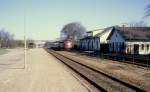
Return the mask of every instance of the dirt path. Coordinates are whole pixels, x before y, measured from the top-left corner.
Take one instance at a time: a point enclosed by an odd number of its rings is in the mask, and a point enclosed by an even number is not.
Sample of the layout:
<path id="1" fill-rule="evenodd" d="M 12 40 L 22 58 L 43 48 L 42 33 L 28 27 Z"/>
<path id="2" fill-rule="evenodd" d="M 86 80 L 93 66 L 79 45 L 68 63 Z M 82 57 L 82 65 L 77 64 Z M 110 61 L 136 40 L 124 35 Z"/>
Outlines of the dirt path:
<path id="1" fill-rule="evenodd" d="M 66 71 L 66 69 L 63 64 L 59 63 L 55 58 L 50 55 L 45 51 L 42 49 L 33 49 L 27 51 L 27 57 L 26 68 L 24 69 L 5 69 L 5 71 L 1 72 L 0 75 L 0 92 L 88 92 L 88 90 L 77 81 L 70 73 Z"/>

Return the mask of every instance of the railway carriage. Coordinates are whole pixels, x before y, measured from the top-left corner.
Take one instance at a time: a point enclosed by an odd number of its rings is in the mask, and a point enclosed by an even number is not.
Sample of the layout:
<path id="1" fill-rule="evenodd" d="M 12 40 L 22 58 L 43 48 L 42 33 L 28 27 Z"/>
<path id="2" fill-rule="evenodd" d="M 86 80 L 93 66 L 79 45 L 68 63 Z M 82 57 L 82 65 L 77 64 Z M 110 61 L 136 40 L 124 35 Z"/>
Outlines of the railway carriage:
<path id="1" fill-rule="evenodd" d="M 56 50 L 60 50 L 60 46 L 58 41 L 51 43 L 50 48 L 51 49 Z"/>

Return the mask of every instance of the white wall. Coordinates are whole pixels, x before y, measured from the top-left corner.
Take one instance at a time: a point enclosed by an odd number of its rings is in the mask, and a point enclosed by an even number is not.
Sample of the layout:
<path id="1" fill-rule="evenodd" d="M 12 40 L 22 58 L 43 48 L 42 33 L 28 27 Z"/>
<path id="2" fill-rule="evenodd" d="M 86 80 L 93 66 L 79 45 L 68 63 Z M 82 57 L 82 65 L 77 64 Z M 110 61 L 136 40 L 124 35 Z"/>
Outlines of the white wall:
<path id="1" fill-rule="evenodd" d="M 126 46 L 126 51 L 127 53 L 127 49 L 131 49 L 131 54 L 135 53 L 134 52 L 134 45 L 137 44 L 139 45 L 139 54 L 142 54 L 140 55 L 145 54 L 150 54 L 150 41 L 148 42 L 126 42 L 127 48 Z M 142 51 L 142 43 L 144 45 L 144 49 Z M 149 50 L 147 50 L 147 45 L 149 45 Z"/>
<path id="2" fill-rule="evenodd" d="M 93 36 L 93 32 L 88 32 L 87 31 L 86 36 Z"/>
<path id="3" fill-rule="evenodd" d="M 93 36 L 98 35 L 96 34 L 100 33 L 104 31 L 104 29 L 100 29 L 96 31 L 93 31 Z"/>
<path id="4" fill-rule="evenodd" d="M 125 43 L 126 46 L 125 51 L 125 53 L 128 53 L 127 49 L 128 51 L 129 49 L 129 54 L 134 54 L 135 53 L 134 50 L 134 45 L 137 44 L 139 45 L 139 54 L 142 54 L 140 55 L 145 54 L 150 54 L 150 48 L 149 46 L 149 50 L 147 50 L 147 44 L 149 44 L 150 47 L 150 40 L 149 42 L 143 42 L 145 41 L 141 42 L 143 41 L 137 42 L 138 41 L 134 42 L 136 41 L 132 42 L 127 41 L 125 42 L 125 41 L 120 34 L 116 31 L 115 31 L 113 35 L 111 37 L 108 43 L 110 44 L 114 43 L 114 50 L 115 52 L 119 52 L 120 51 L 120 47 L 119 47 L 121 43 Z M 113 50 L 113 46 L 111 44 L 109 47 L 110 52 L 111 51 Z M 142 44 L 144 44 L 144 48 L 142 51 Z"/>
<path id="5" fill-rule="evenodd" d="M 108 43 L 107 39 L 110 34 L 112 30 L 113 29 L 109 30 L 101 35 L 100 36 L 100 41 L 103 45 L 103 43 Z"/>

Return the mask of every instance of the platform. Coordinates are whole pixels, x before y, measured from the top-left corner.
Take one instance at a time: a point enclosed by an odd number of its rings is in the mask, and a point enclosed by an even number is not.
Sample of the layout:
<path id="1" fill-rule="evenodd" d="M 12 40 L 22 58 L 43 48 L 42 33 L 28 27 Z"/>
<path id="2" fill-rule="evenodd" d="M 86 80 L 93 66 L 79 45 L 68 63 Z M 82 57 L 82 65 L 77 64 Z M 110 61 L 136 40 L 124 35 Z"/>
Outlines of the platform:
<path id="1" fill-rule="evenodd" d="M 5 69 L 1 71 L 0 72 L 0 92 L 88 92 L 88 90 L 74 77 L 72 75 L 63 64 L 59 62 L 59 61 L 49 54 L 43 49 L 31 49 L 27 51 L 27 55 L 26 68 L 24 69 Z"/>

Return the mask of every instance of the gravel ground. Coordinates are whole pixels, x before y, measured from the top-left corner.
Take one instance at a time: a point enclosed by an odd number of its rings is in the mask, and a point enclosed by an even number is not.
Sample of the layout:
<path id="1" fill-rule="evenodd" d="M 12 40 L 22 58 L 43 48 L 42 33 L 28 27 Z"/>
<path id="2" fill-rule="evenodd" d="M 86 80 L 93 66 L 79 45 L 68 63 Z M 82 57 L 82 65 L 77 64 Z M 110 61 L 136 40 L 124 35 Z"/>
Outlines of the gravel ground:
<path id="1" fill-rule="evenodd" d="M 132 65 L 118 62 L 109 60 L 100 59 L 88 57 L 84 55 L 82 55 L 78 53 L 68 52 L 62 51 L 58 51 L 59 53 L 64 54 L 66 55 L 64 56 L 68 56 L 75 59 L 82 61 L 82 63 L 85 63 L 91 66 L 93 66 L 98 69 L 110 74 L 128 82 L 136 85 L 149 91 L 150 90 L 149 86 L 150 88 L 150 70 L 148 70 L 145 68 L 139 67 Z"/>
<path id="2" fill-rule="evenodd" d="M 6 67 L 6 69 L 17 68 L 22 68 L 25 66 L 21 64 L 24 62 L 24 49 L 22 48 L 17 48 L 15 49 L 7 49 L 6 48 L 7 52 L 8 53 L 0 55 L 0 69 L 3 69 L 1 68 L 5 69 Z"/>
<path id="3" fill-rule="evenodd" d="M 5 49 L 0 48 L 0 55 L 2 55 L 8 53 L 8 51 L 9 50 Z"/>
<path id="4" fill-rule="evenodd" d="M 76 70 L 85 76 L 89 79 L 96 83 L 97 84 L 101 87 L 108 91 L 109 92 L 136 92 L 132 90 L 127 87 L 124 86 L 119 83 L 117 83 L 117 82 L 110 79 L 92 70 L 79 64 L 72 61 L 64 58 L 60 56 L 56 56 L 58 57 L 63 60 L 65 60 L 62 62 L 64 62 L 68 65 L 72 67 L 72 68 Z"/>
<path id="5" fill-rule="evenodd" d="M 0 92 L 88 92 L 88 90 L 75 78 L 68 72 L 67 71 L 64 65 L 59 62 L 61 61 L 59 61 L 42 49 L 31 49 L 27 51 L 27 55 L 26 68 L 24 69 L 19 68 L 17 69 L 13 69 L 5 68 L 5 70 L 0 71 Z M 22 66 L 25 63 L 21 63 Z M 18 64 L 18 61 L 17 62 Z"/>

